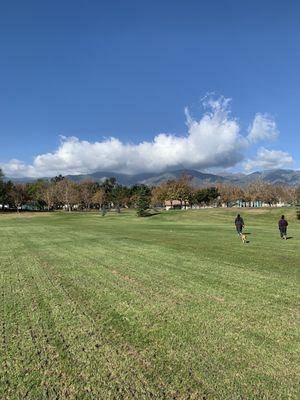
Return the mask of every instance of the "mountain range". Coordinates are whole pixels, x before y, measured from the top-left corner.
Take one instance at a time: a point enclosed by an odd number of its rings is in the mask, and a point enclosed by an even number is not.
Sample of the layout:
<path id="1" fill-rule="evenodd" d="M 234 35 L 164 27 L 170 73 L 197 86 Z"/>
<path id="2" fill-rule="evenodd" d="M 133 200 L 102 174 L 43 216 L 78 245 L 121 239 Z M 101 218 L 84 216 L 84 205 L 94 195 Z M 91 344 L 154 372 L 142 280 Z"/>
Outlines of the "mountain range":
<path id="1" fill-rule="evenodd" d="M 159 173 L 144 173 L 132 175 L 104 171 L 100 171 L 89 174 L 77 175 L 67 175 L 66 177 L 75 182 L 80 182 L 84 180 L 91 180 L 97 182 L 101 182 L 110 177 L 115 177 L 118 183 L 128 186 L 131 186 L 135 184 L 145 184 L 149 186 L 155 186 L 164 181 L 180 178 L 184 172 L 191 177 L 191 182 L 195 187 L 213 185 L 217 183 L 228 183 L 240 186 L 244 186 L 259 179 L 272 184 L 281 184 L 293 186 L 300 186 L 300 170 L 291 170 L 283 169 L 260 171 L 248 174 L 238 173 L 226 173 L 216 174 L 200 172 L 196 170 L 184 169 L 180 169 L 178 170 L 161 172 Z M 30 182 L 36 180 L 33 178 L 6 178 L 11 180 L 14 182 Z"/>

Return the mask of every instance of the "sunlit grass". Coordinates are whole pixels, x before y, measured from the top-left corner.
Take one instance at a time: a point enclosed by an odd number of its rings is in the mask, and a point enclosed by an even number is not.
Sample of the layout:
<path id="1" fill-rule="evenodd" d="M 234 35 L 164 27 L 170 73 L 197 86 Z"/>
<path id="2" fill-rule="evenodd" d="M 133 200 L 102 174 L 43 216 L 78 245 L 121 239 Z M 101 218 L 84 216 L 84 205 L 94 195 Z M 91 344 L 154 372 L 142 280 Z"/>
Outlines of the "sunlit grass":
<path id="1" fill-rule="evenodd" d="M 1 288 L 0 399 L 295 399 L 299 398 L 299 310 L 300 224 L 295 220 L 293 208 L 284 210 L 290 223 L 287 242 L 279 239 L 277 221 L 283 210 L 241 210 L 245 220 L 249 243 L 243 245 L 237 236 L 233 224 L 236 210 L 209 209 L 205 210 L 167 212 L 147 218 L 138 218 L 131 211 L 118 214 L 109 213 L 104 217 L 95 213 L 71 213 L 0 215 L 0 282 Z"/>

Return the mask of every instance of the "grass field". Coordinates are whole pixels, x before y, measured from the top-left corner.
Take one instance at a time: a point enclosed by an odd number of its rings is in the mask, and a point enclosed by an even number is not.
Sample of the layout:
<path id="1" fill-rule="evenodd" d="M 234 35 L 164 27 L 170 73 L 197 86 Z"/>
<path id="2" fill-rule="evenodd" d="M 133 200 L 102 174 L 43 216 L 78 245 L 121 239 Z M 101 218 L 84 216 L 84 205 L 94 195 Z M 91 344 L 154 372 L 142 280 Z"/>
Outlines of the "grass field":
<path id="1" fill-rule="evenodd" d="M 276 223 L 282 210 L 242 210 L 250 243 L 243 245 L 235 233 L 233 221 L 236 210 L 210 209 L 206 210 L 167 212 L 147 218 L 137 218 L 134 213 L 109 214 L 104 217 L 94 213 L 71 213 L 0 215 L 0 292 L 1 296 L 0 373 L 0 399 L 139 399 L 299 399 L 300 355 L 299 325 L 300 223 L 296 221 L 292 209 L 284 210 L 290 223 L 288 241 L 280 241 Z"/>

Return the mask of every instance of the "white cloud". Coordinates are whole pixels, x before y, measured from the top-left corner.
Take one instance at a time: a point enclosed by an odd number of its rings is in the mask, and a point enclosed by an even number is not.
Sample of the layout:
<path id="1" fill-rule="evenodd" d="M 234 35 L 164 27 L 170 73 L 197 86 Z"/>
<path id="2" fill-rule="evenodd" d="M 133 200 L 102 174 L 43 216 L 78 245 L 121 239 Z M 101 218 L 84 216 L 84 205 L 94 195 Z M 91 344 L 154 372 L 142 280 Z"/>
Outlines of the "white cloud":
<path id="1" fill-rule="evenodd" d="M 186 108 L 186 112 L 188 132 L 184 136 L 162 133 L 154 137 L 153 142 L 146 141 L 135 144 L 122 143 L 118 138 L 110 138 L 93 143 L 73 137 L 62 138 L 60 145 L 56 151 L 36 156 L 32 165 L 27 165 L 17 160 L 13 160 L 1 166 L 6 174 L 13 177 L 24 176 L 51 176 L 59 173 L 66 174 L 74 174 L 87 173 L 95 171 L 108 171 L 129 173 L 148 172 L 156 172 L 172 168 L 182 167 L 202 169 L 212 167 L 231 167 L 243 159 L 242 149 L 245 145 L 245 138 L 240 135 L 240 128 L 237 121 L 230 116 L 229 99 L 219 98 L 218 100 L 208 101 L 209 110 L 198 120 L 193 119 Z"/>
<path id="2" fill-rule="evenodd" d="M 278 138 L 279 132 L 276 123 L 272 117 L 267 114 L 256 113 L 254 120 L 252 124 L 249 128 L 248 140 L 252 143 L 256 143 L 260 141 L 266 141 L 275 140 Z"/>
<path id="3" fill-rule="evenodd" d="M 3 170 L 4 174 L 10 177 L 24 177 L 26 176 L 31 177 L 35 177 L 37 176 L 36 171 L 34 167 L 30 165 L 27 165 L 21 161 L 16 159 L 12 159 L 7 163 L 0 163 L 0 168 Z"/>
<path id="4" fill-rule="evenodd" d="M 35 156 L 32 164 L 27 164 L 15 159 L 0 165 L 6 175 L 10 177 L 38 177 L 53 176 L 59 174 L 83 174 L 98 171 L 120 172 L 125 173 L 157 172 L 177 168 L 191 168 L 202 170 L 209 168 L 224 168 L 233 167 L 244 161 L 246 150 L 258 142 L 275 139 L 280 134 L 273 119 L 265 114 L 257 113 L 246 137 L 241 134 L 238 121 L 230 115 L 230 99 L 222 97 L 214 98 L 208 95 L 203 102 L 206 111 L 200 119 L 193 118 L 188 109 L 185 109 L 187 130 L 185 135 L 178 136 L 173 134 L 161 133 L 155 136 L 152 141 L 145 141 L 135 144 L 122 142 L 114 137 L 106 138 L 101 141 L 91 142 L 72 137 L 61 137 L 61 143 L 55 151 Z M 254 168 L 273 168 L 291 164 L 292 158 L 288 153 L 277 151 L 272 151 L 261 148 L 255 160 L 249 160 L 244 164 L 248 171 Z"/>
<path id="5" fill-rule="evenodd" d="M 288 153 L 283 151 L 275 150 L 270 150 L 263 148 L 258 149 L 256 157 L 252 159 L 247 160 L 244 165 L 246 171 L 258 170 L 283 168 L 292 165 L 294 162 L 293 157 Z"/>

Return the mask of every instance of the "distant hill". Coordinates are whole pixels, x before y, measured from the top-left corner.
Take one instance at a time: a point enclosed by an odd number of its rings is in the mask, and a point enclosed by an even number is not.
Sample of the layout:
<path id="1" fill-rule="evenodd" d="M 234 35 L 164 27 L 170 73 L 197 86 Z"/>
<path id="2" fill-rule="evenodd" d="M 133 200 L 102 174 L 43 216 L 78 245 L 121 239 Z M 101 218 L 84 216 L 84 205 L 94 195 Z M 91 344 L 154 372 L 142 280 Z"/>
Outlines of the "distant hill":
<path id="1" fill-rule="evenodd" d="M 241 186 L 247 185 L 249 183 L 253 182 L 258 179 L 262 179 L 263 181 L 268 182 L 272 184 L 282 184 L 292 186 L 300 186 L 300 171 L 290 170 L 279 169 L 275 170 L 269 170 L 251 173 L 252 174 L 242 174 L 244 175 L 238 174 L 236 175 L 234 174 L 226 176 L 227 179 L 234 184 Z"/>
<path id="2" fill-rule="evenodd" d="M 75 175 L 69 175 L 66 177 L 75 182 L 80 182 L 88 179 L 99 183 L 110 177 L 115 177 L 120 184 L 130 186 L 143 183 L 149 186 L 155 186 L 160 184 L 161 182 L 174 179 L 178 179 L 184 173 L 191 177 L 191 181 L 194 186 L 202 186 L 213 185 L 221 182 L 244 186 L 258 179 L 262 179 L 267 182 L 274 184 L 286 184 L 292 186 L 300 186 L 300 171 L 279 169 L 266 171 L 256 172 L 249 174 L 235 173 L 213 174 L 200 172 L 195 170 L 183 169 L 172 171 L 167 171 L 159 173 L 145 173 L 132 175 L 103 171 L 99 171 L 91 174 Z M 27 182 L 34 181 L 34 178 L 11 178 L 12 181 L 17 182 Z"/>
<path id="3" fill-rule="evenodd" d="M 114 176 L 120 184 L 130 186 L 136 184 L 144 184 L 150 186 L 154 186 L 158 185 L 164 181 L 178 179 L 184 174 L 190 175 L 192 184 L 196 186 L 201 186 L 205 185 L 214 184 L 227 181 L 227 178 L 223 177 L 223 176 L 200 172 L 195 170 L 180 169 L 180 170 L 161 172 L 163 173 L 145 173 L 133 175 L 129 175 L 117 173 L 109 172 L 98 172 L 87 175 L 72 175 L 66 176 L 70 179 L 76 182 L 79 182 L 86 179 L 90 179 L 94 181 L 101 182 L 106 178 Z"/>

